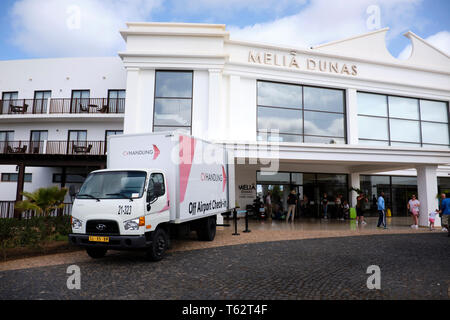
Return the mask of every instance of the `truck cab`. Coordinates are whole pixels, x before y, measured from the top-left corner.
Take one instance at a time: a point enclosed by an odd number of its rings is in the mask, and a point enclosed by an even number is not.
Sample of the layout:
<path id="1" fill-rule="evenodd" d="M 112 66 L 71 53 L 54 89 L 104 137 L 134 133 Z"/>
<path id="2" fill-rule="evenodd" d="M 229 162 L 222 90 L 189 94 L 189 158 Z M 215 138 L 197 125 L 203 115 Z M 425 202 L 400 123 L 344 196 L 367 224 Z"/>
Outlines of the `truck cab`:
<path id="1" fill-rule="evenodd" d="M 168 230 L 165 226 L 170 220 L 169 204 L 166 176 L 162 170 L 152 169 L 108 169 L 94 171 L 89 175 L 76 196 L 72 211 L 72 229 L 73 233 L 69 235 L 69 241 L 73 244 L 86 247 L 88 254 L 95 258 L 103 256 L 108 249 L 152 249 L 152 244 L 158 243 L 156 248 L 150 252 L 150 258 L 157 261 L 167 248 L 169 240 Z"/>

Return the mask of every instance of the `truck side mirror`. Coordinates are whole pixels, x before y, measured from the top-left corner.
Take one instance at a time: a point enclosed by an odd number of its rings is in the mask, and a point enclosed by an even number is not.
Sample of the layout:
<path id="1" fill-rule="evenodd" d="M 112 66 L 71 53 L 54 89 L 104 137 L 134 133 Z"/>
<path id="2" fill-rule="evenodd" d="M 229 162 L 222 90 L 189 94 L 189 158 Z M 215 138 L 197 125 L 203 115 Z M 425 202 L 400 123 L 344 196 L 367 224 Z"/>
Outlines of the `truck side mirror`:
<path id="1" fill-rule="evenodd" d="M 147 202 L 150 203 L 162 195 L 163 195 L 162 187 L 160 183 L 154 183 L 152 188 L 151 189 L 147 191 Z"/>

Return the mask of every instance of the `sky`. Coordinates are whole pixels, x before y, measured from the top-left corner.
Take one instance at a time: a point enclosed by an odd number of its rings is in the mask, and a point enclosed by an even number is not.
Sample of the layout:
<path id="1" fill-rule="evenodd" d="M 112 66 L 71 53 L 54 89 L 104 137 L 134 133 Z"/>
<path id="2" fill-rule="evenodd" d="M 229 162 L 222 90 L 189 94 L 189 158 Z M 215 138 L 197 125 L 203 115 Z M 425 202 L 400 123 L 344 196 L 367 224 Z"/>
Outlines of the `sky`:
<path id="1" fill-rule="evenodd" d="M 126 29 L 125 23 L 130 21 L 163 22 L 185 22 L 226 24 L 231 39 L 291 46 L 297 48 L 304 48 L 365 33 L 386 27 L 390 28 L 386 37 L 386 46 L 393 56 L 402 59 L 408 59 L 411 49 L 410 40 L 402 35 L 410 30 L 450 56 L 450 0 L 445 0 L 0 0 L 0 60 L 88 56 L 117 56 L 118 52 L 124 50 L 125 44 L 119 33 L 120 29 Z"/>

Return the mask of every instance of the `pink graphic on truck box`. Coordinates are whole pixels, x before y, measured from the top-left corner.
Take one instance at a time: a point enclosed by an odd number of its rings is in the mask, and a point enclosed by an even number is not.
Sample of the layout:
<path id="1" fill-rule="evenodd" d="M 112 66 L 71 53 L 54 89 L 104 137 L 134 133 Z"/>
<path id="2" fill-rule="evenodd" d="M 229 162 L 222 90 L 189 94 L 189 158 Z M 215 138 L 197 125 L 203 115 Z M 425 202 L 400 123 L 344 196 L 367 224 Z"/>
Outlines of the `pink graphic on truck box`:
<path id="1" fill-rule="evenodd" d="M 224 166 L 222 164 L 223 183 L 223 190 L 222 190 L 224 193 L 225 189 L 227 182 L 227 178 Z"/>
<path id="2" fill-rule="evenodd" d="M 193 160 L 194 156 L 194 153 L 196 142 L 195 138 L 179 135 L 179 143 L 180 151 L 179 149 L 180 162 L 179 166 L 180 176 L 180 203 L 184 201 L 186 191 Z"/>
<path id="3" fill-rule="evenodd" d="M 166 184 L 167 198 L 167 202 L 163 209 L 157 213 L 165 212 L 163 211 L 169 210 L 170 206 L 170 197 L 169 186 L 166 180 Z"/>

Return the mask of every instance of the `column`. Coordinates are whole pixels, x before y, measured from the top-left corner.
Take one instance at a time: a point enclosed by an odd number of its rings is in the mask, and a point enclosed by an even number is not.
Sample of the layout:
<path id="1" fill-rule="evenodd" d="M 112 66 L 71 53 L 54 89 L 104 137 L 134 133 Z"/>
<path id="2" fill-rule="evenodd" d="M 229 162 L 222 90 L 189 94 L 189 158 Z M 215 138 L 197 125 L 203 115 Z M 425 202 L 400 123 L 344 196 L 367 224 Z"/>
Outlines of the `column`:
<path id="1" fill-rule="evenodd" d="M 221 86 L 222 76 L 221 69 L 209 69 L 209 97 L 208 130 L 208 139 L 212 140 L 215 139 L 221 139 L 223 135 L 223 130 L 225 119 L 225 114 L 222 109 L 221 104 Z"/>
<path id="2" fill-rule="evenodd" d="M 428 226 L 428 214 L 438 208 L 438 200 L 437 195 L 438 191 L 437 186 L 437 166 L 428 165 L 424 166 L 417 167 L 418 195 L 418 200 L 420 201 L 420 205 L 419 226 Z"/>
<path id="3" fill-rule="evenodd" d="M 139 68 L 127 68 L 127 81 L 125 109 L 124 122 L 124 134 L 137 133 L 139 118 L 140 114 L 139 109 Z"/>
<path id="4" fill-rule="evenodd" d="M 357 100 L 357 93 L 356 89 L 350 88 L 346 90 L 346 106 L 347 138 L 348 144 L 354 145 L 358 144 L 358 115 Z"/>
<path id="5" fill-rule="evenodd" d="M 18 172 L 18 176 L 16 194 L 16 202 L 21 201 L 23 200 L 23 196 L 22 194 L 24 190 L 25 169 L 25 165 L 23 163 L 19 163 L 18 166 L 19 170 Z M 14 217 L 20 219 L 21 217 L 21 212 L 18 210 L 14 209 Z"/>
<path id="6" fill-rule="evenodd" d="M 350 186 L 351 188 L 360 189 L 360 174 L 358 173 L 351 173 L 350 176 Z M 349 197 L 349 203 L 350 207 L 356 207 L 357 201 L 357 196 L 358 196 L 357 192 L 353 191 L 351 191 Z"/>
<path id="7" fill-rule="evenodd" d="M 240 92 L 241 84 L 241 80 L 240 76 L 230 75 L 229 78 L 229 103 L 228 110 L 230 122 L 228 124 L 227 136 L 232 140 L 238 140 L 243 139 L 243 131 L 245 127 L 248 120 L 242 113 L 241 99 Z"/>

